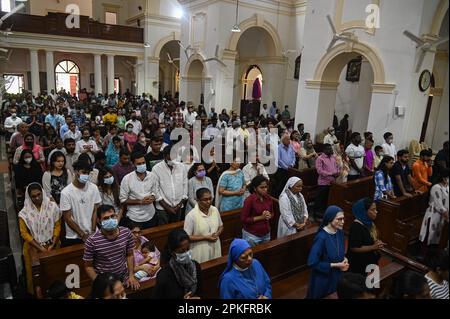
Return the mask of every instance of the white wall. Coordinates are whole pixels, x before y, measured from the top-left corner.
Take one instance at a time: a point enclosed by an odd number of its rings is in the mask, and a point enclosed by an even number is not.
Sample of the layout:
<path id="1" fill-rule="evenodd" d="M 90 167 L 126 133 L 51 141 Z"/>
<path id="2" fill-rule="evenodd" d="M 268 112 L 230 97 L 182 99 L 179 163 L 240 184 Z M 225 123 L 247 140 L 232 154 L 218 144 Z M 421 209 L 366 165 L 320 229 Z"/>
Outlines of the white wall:
<path id="1" fill-rule="evenodd" d="M 374 132 L 375 142 L 381 142 L 383 133 L 387 131 L 393 132 L 398 148 L 408 146 L 411 139 L 419 139 L 420 129 L 425 111 L 427 93 L 420 93 L 417 86 L 419 74 L 414 73 L 414 66 L 416 55 L 415 45 L 401 33 L 406 29 L 415 34 L 422 34 L 421 31 L 431 27 L 431 20 L 439 1 L 411 0 L 397 0 L 395 1 L 380 1 L 381 28 L 376 30 L 374 35 L 369 34 L 360 29 L 353 30 L 361 42 L 368 44 L 381 57 L 384 67 L 386 83 L 395 84 L 398 93 L 396 105 L 406 106 L 406 117 L 393 117 L 394 93 L 385 94 L 379 93 L 373 93 L 367 129 Z M 317 110 L 313 111 L 317 107 L 318 97 L 320 90 L 306 87 L 305 80 L 313 80 L 315 71 L 317 66 L 324 55 L 331 39 L 331 30 L 326 21 L 326 15 L 335 16 L 336 8 L 336 3 L 328 0 L 318 0 L 308 3 L 305 25 L 304 40 L 305 49 L 303 54 L 297 102 L 297 121 L 305 122 L 305 129 L 316 133 L 324 129 L 318 124 Z M 344 7 L 344 22 L 348 18 L 366 19 L 366 13 L 360 10 L 360 6 L 351 4 Z M 427 56 L 422 68 L 432 68 L 433 56 Z"/>
<path id="2" fill-rule="evenodd" d="M 336 96 L 335 112 L 339 120 L 342 119 L 345 114 L 349 114 L 349 128 L 355 132 L 360 132 L 361 134 L 366 130 L 367 126 L 368 118 L 370 107 L 372 91 L 373 75 L 372 67 L 368 61 L 362 61 L 360 80 L 357 82 L 351 82 L 346 80 L 347 66 L 343 69 L 340 76 L 339 85 Z"/>
<path id="3" fill-rule="evenodd" d="M 58 1 L 52 0 L 29 0 L 30 12 L 31 15 L 35 15 L 46 16 L 48 12 L 59 12 L 66 13 L 66 7 L 70 4 L 75 4 L 79 7 L 81 15 L 86 16 L 92 17 L 93 11 L 93 5 L 92 0 L 62 0 Z"/>
<path id="4" fill-rule="evenodd" d="M 93 18 L 101 23 L 105 23 L 105 8 L 108 8 L 108 5 L 112 5 L 110 10 L 113 12 L 117 12 L 117 25 L 127 25 L 125 21 L 129 18 L 128 11 L 128 5 L 127 1 L 123 0 L 105 0 L 107 1 L 99 0 L 92 0 L 93 12 Z M 117 5 L 120 8 L 116 8 Z"/>

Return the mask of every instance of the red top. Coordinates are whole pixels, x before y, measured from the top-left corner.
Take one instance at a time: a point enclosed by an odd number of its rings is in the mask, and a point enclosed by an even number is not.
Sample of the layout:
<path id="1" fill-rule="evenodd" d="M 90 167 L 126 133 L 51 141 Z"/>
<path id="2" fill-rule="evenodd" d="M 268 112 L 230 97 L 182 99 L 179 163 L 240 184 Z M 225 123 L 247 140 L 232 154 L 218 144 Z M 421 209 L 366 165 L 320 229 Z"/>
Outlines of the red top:
<path id="1" fill-rule="evenodd" d="M 241 211 L 241 222 L 242 220 L 244 230 L 253 235 L 260 237 L 267 235 L 270 231 L 270 220 L 265 220 L 254 222 L 253 218 L 261 215 L 266 210 L 273 214 L 273 202 L 270 196 L 266 196 L 262 202 L 256 194 L 252 194 L 244 201 L 244 205 Z"/>

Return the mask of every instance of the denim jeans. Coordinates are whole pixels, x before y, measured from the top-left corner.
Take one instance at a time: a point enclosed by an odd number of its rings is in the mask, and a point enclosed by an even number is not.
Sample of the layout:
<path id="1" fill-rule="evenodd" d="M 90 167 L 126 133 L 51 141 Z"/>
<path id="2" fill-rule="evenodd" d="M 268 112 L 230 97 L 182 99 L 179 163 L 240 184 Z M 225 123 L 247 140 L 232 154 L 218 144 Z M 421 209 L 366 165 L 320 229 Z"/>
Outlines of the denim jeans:
<path id="1" fill-rule="evenodd" d="M 253 247 L 257 245 L 262 244 L 266 242 L 269 242 L 271 238 L 270 237 L 270 232 L 265 235 L 261 237 L 256 236 L 248 232 L 243 229 L 242 232 L 242 239 L 246 240 L 249 244 Z"/>

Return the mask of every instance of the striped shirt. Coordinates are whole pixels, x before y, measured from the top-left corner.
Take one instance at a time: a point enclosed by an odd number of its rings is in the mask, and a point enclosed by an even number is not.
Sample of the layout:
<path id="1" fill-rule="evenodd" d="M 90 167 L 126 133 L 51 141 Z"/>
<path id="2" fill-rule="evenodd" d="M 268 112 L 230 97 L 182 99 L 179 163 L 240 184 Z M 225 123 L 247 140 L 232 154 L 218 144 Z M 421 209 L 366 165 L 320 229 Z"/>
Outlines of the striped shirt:
<path id="1" fill-rule="evenodd" d="M 83 260 L 86 262 L 92 262 L 96 273 L 100 273 L 111 272 L 121 277 L 122 281 L 128 278 L 127 255 L 132 254 L 135 243 L 131 231 L 124 227 L 119 227 L 119 236 L 113 240 L 108 240 L 99 229 L 86 240 Z"/>
<path id="2" fill-rule="evenodd" d="M 449 282 L 445 280 L 440 284 L 439 284 L 434 281 L 429 277 L 426 274 L 425 277 L 427 280 L 430 290 L 430 292 L 432 299 L 449 299 Z"/>

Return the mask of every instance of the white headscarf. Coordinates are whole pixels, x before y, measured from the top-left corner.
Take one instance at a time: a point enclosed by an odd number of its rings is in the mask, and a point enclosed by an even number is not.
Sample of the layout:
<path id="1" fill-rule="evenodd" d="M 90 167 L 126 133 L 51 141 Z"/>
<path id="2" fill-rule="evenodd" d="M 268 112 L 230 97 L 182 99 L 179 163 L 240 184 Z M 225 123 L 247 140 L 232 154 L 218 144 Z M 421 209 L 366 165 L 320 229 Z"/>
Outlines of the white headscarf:
<path id="1" fill-rule="evenodd" d="M 53 239 L 53 232 L 55 223 L 61 218 L 61 212 L 57 204 L 49 199 L 41 185 L 37 183 L 32 183 L 26 188 L 24 206 L 19 213 L 19 217 L 23 219 L 35 241 L 41 244 L 44 244 Z M 37 209 L 30 197 L 28 191 L 29 187 L 34 184 L 39 186 L 41 190 L 43 199 L 40 210 Z"/>
<path id="2" fill-rule="evenodd" d="M 282 192 L 280 195 L 286 192 L 287 189 L 289 188 L 289 189 L 293 187 L 297 182 L 301 181 L 302 180 L 298 177 L 294 176 L 294 177 L 289 178 Z"/>

